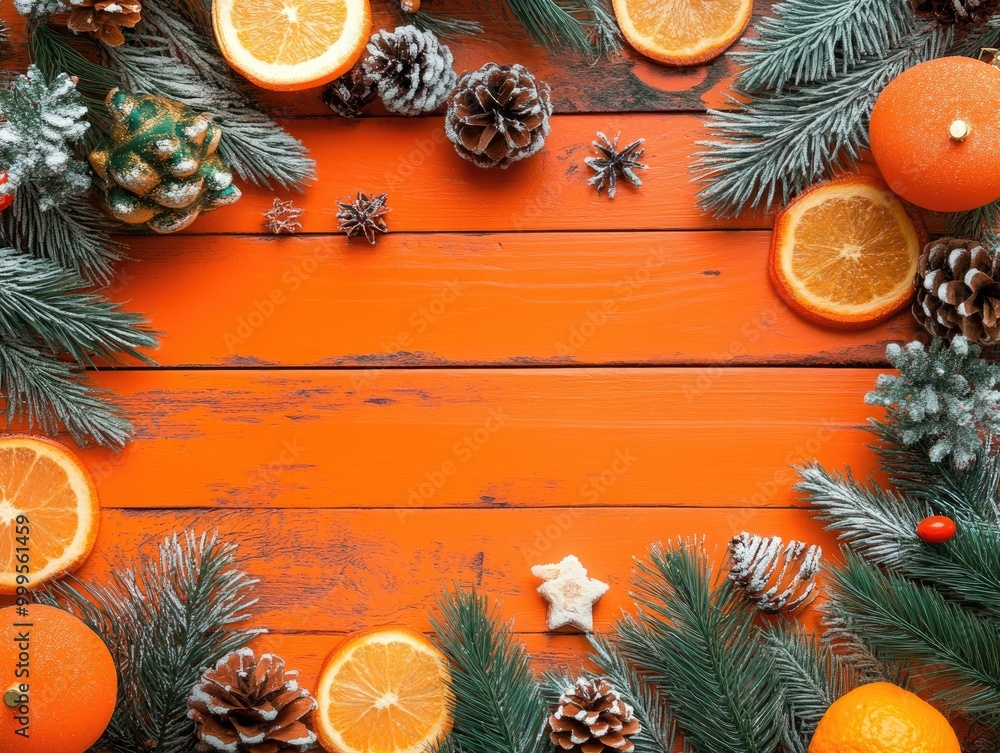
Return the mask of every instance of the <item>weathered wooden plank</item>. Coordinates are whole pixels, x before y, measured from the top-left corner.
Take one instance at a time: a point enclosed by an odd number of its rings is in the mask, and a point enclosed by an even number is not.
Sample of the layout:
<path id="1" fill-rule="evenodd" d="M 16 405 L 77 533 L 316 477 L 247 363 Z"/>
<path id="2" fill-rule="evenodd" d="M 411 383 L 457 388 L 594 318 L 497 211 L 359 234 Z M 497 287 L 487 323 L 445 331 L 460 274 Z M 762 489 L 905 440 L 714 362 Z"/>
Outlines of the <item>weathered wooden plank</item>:
<path id="1" fill-rule="evenodd" d="M 620 57 L 597 60 L 565 50 L 550 51 L 533 44 L 519 26 L 499 20 L 483 10 L 478 0 L 450 0 L 444 10 L 459 17 L 481 21 L 486 30 L 483 36 L 446 41 L 454 53 L 456 71 L 460 72 L 478 67 L 489 60 L 504 64 L 522 63 L 552 87 L 554 107 L 559 112 L 689 111 L 728 105 L 723 94 L 736 70 L 729 60 L 722 58 L 710 64 L 688 68 L 674 68 L 657 64 L 627 47 Z M 290 95 L 260 91 L 262 98 L 278 116 L 331 115 L 321 100 L 321 89 L 315 89 Z M 24 22 L 9 2 L 0 6 L 0 17 L 11 25 L 12 57 L 3 67 L 23 69 L 28 64 Z M 393 28 L 406 22 L 393 8 L 396 0 L 374 0 L 374 28 Z M 756 3 L 755 17 L 770 14 L 771 0 Z M 432 9 L 442 3 L 424 2 Z M 380 107 L 373 113 L 384 114 Z"/>
<path id="2" fill-rule="evenodd" d="M 360 252 L 343 237 L 300 236 L 277 239 L 206 237 L 196 243 L 178 236 L 142 239 L 137 255 L 141 259 L 125 267 L 113 295 L 152 315 L 154 326 L 164 333 L 156 359 L 161 365 L 360 366 L 622 364 L 701 364 L 722 366 L 745 363 L 875 364 L 883 362 L 886 341 L 910 339 L 916 327 L 907 313 L 869 332 L 841 332 L 812 325 L 797 316 L 776 296 L 765 269 L 770 233 L 693 232 L 689 233 L 583 233 L 476 235 L 388 235 L 373 253 Z"/>
<path id="3" fill-rule="evenodd" d="M 622 610 L 632 610 L 628 585 L 634 556 L 641 556 L 653 541 L 705 534 L 708 549 L 723 555 L 725 542 L 742 530 L 805 538 L 835 552 L 835 541 L 803 510 L 665 509 L 599 509 L 587 510 L 355 510 L 105 511 L 95 553 L 77 574 L 83 581 L 104 576 L 110 564 L 154 552 L 160 538 L 193 525 L 198 531 L 219 531 L 224 538 L 241 543 L 238 553 L 243 569 L 261 580 L 255 592 L 260 599 L 254 624 L 289 633 L 345 633 L 374 625 L 400 623 L 427 631 L 428 617 L 442 588 L 476 586 L 485 594 L 502 601 L 505 615 L 520 633 L 545 633 L 545 603 L 535 590 L 539 582 L 531 575 L 529 566 L 576 554 L 594 576 L 612 586 L 595 610 L 595 627 L 604 631 Z"/>
<path id="4" fill-rule="evenodd" d="M 689 171 L 697 140 L 705 135 L 700 114 L 672 114 L 556 115 L 543 151 L 504 170 L 479 168 L 458 156 L 444 134 L 443 118 L 374 118 L 357 121 L 309 119 L 289 122 L 291 132 L 305 142 L 318 162 L 318 181 L 302 197 L 292 196 L 305 210 L 303 232 L 337 232 L 336 201 L 353 197 L 357 191 L 389 194 L 389 228 L 395 232 L 583 230 L 672 230 L 771 226 L 768 217 L 749 215 L 725 222 L 702 212 L 694 200 L 698 189 Z M 599 195 L 587 182 L 593 173 L 583 159 L 595 153 L 591 145 L 598 130 L 613 136 L 620 132 L 624 143 L 643 136 L 647 139 L 642 188 L 622 185 L 615 200 Z M 240 202 L 205 215 L 189 228 L 188 233 L 259 233 L 264 230 L 261 213 L 272 205 L 274 193 L 246 186 Z M 358 254 L 378 253 L 362 240 L 353 246 Z"/>
<path id="5" fill-rule="evenodd" d="M 98 382 L 119 392 L 138 429 L 138 439 L 118 456 L 104 450 L 89 450 L 84 457 L 95 472 L 103 504 L 108 507 L 549 507 L 609 505 L 773 507 L 794 504 L 792 464 L 817 458 L 832 466 L 851 465 L 860 473 L 869 470 L 868 434 L 860 430 L 872 409 L 862 403 L 878 372 L 862 369 L 689 368 L 623 369 L 263 371 L 248 370 L 103 373 Z"/>

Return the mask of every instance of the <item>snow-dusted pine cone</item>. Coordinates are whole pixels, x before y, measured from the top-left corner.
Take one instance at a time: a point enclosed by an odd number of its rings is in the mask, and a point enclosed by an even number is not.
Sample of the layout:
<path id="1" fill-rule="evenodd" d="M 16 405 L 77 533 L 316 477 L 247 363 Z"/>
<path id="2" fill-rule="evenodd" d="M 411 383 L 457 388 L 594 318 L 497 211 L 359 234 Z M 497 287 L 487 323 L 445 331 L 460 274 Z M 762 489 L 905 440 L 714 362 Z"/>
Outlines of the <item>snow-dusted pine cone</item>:
<path id="1" fill-rule="evenodd" d="M 524 66 L 516 65 L 510 67 L 489 63 L 478 70 L 465 73 L 460 79 L 448 105 L 445 128 L 459 155 L 480 167 L 507 167 L 514 162 L 530 156 L 541 149 L 550 130 L 548 119 L 552 112 L 549 87 L 535 78 Z"/>
<path id="2" fill-rule="evenodd" d="M 285 670 L 282 658 L 269 654 L 262 654 L 258 660 L 252 649 L 244 648 L 230 654 L 219 660 L 214 668 L 205 671 L 190 695 L 188 716 L 195 722 L 199 743 L 198 750 L 207 753 L 222 751 L 226 753 L 302 753 L 313 748 L 318 736 L 306 726 L 306 718 L 317 706 L 316 701 L 297 682 L 298 672 Z"/>
<path id="3" fill-rule="evenodd" d="M 368 81 L 362 67 L 357 65 L 345 74 L 336 79 L 323 90 L 322 97 L 325 104 L 334 112 L 342 117 L 351 118 L 358 117 L 366 106 L 375 98 L 375 91 L 372 83 Z"/>
<path id="4" fill-rule="evenodd" d="M 140 22 L 142 6 L 140 0 L 69 0 L 71 11 L 66 25 L 74 31 L 91 33 L 99 40 L 111 46 L 118 46 L 124 43 L 125 39 L 121 29 L 134 27 Z"/>
<path id="5" fill-rule="evenodd" d="M 640 731 L 640 724 L 633 714 L 633 709 L 620 698 L 608 679 L 594 679 L 580 678 L 573 687 L 569 688 L 561 695 L 558 705 L 549 719 L 550 741 L 559 748 L 574 753 L 632 753 L 634 745 L 629 738 Z"/>
<path id="6" fill-rule="evenodd" d="M 822 548 L 791 539 L 786 546 L 779 536 L 766 537 L 744 532 L 732 539 L 729 546 L 730 570 L 729 577 L 744 593 L 747 599 L 764 612 L 770 614 L 792 614 L 816 597 L 816 576 L 819 572 L 822 553 Z"/>
<path id="7" fill-rule="evenodd" d="M 381 30 L 372 36 L 362 63 L 366 81 L 373 85 L 385 108 L 391 112 L 411 116 L 431 112 L 443 104 L 454 87 L 457 77 L 453 68 L 453 56 L 449 48 L 441 43 L 434 34 L 411 25 L 398 27 L 392 32 Z"/>

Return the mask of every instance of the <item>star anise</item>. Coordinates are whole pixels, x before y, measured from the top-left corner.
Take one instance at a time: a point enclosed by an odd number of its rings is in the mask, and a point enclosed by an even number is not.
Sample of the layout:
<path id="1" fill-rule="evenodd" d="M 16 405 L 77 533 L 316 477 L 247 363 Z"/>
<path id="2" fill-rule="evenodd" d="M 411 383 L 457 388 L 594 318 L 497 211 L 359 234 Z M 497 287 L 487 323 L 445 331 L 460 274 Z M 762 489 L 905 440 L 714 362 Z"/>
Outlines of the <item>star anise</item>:
<path id="1" fill-rule="evenodd" d="M 606 184 L 608 188 L 608 199 L 614 199 L 616 192 L 618 178 L 623 178 L 636 187 L 642 185 L 642 180 L 633 172 L 638 169 L 648 169 L 648 166 L 638 161 L 644 155 L 645 149 L 641 147 L 645 140 L 640 138 L 618 151 L 619 132 L 612 142 L 602 131 L 596 134 L 601 141 L 594 141 L 593 145 L 602 156 L 598 157 L 587 157 L 584 162 L 597 173 L 589 181 L 590 185 L 596 185 L 598 195 Z"/>
<path id="2" fill-rule="evenodd" d="M 388 228 L 384 216 L 391 210 L 386 205 L 388 194 L 382 194 L 370 197 L 358 190 L 356 199 L 352 202 L 338 202 L 337 218 L 340 231 L 346 234 L 348 238 L 363 234 L 373 246 L 376 242 L 376 233 L 388 234 Z"/>
<path id="3" fill-rule="evenodd" d="M 305 210 L 294 207 L 292 201 L 285 201 L 275 198 L 271 209 L 264 213 L 267 229 L 276 235 L 284 233 L 293 233 L 300 229 L 302 224 L 299 218 Z"/>

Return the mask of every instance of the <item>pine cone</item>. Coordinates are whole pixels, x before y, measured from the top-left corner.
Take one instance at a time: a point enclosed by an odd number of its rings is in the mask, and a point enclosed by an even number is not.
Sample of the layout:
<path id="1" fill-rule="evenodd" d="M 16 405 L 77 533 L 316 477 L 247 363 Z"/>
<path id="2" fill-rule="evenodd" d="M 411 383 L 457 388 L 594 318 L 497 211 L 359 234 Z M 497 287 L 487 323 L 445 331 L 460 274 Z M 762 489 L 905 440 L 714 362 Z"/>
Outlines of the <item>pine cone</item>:
<path id="1" fill-rule="evenodd" d="M 200 751 L 224 751 L 228 753 L 261 753 L 300 752 L 308 750 L 315 744 L 317 737 L 304 723 L 304 718 L 318 706 L 307 690 L 300 688 L 297 682 L 298 671 L 285 671 L 283 659 L 264 653 L 258 660 L 251 649 L 244 648 L 218 660 L 214 669 L 205 670 L 190 696 L 188 717 L 195 721 Z"/>
<path id="2" fill-rule="evenodd" d="M 367 47 L 367 56 L 361 61 L 366 80 L 373 86 L 386 109 L 391 112 L 411 116 L 432 112 L 443 104 L 454 87 L 457 77 L 453 69 L 453 56 L 449 48 L 441 44 L 434 33 L 411 26 L 397 27 L 392 33 L 382 30 L 373 35 Z"/>
<path id="3" fill-rule="evenodd" d="M 984 346 L 1000 345 L 1000 254 L 990 251 L 975 241 L 958 238 L 943 238 L 926 245 L 920 259 L 917 281 L 917 295 L 912 310 L 914 316 L 931 334 L 949 339 L 957 334 L 962 334 L 971 341 Z"/>
<path id="4" fill-rule="evenodd" d="M 458 154 L 480 167 L 507 167 L 514 162 L 530 156 L 541 149 L 550 130 L 548 120 L 552 111 L 549 86 L 536 80 L 524 66 L 503 67 L 490 62 L 478 70 L 463 74 L 449 103 L 446 118 L 446 133 L 453 143 Z"/>
<path id="5" fill-rule="evenodd" d="M 90 32 L 99 40 L 110 46 L 120 46 L 125 40 L 121 27 L 133 28 L 140 22 L 142 6 L 140 0 L 70 0 L 71 11 L 66 25 L 75 32 Z"/>
<path id="6" fill-rule="evenodd" d="M 150 95 L 134 95 L 114 88 L 108 95 L 106 102 L 112 121 L 109 136 L 90 153 L 89 158 L 106 211 L 120 221 L 130 224 L 145 224 L 158 233 L 170 233 L 187 227 L 203 212 L 236 202 L 241 195 L 228 168 L 216 152 L 223 133 L 210 114 L 198 113 L 178 102 Z"/>
<path id="7" fill-rule="evenodd" d="M 977 24 L 985 21 L 995 14 L 1000 5 L 1000 0 L 914 0 L 914 9 L 918 14 L 934 18 L 943 24 L 954 25 L 964 25 Z"/>
<path id="8" fill-rule="evenodd" d="M 769 614 L 792 614 L 815 596 L 815 577 L 819 571 L 822 549 L 815 545 L 808 546 L 801 542 L 793 540 L 783 547 L 783 541 L 779 536 L 765 537 L 744 532 L 732 539 L 729 546 L 730 568 L 729 578 L 740 588 L 744 590 L 746 598 L 753 603 L 762 611 Z M 794 565 L 798 566 L 793 577 L 786 579 L 789 568 Z"/>
<path id="9" fill-rule="evenodd" d="M 322 96 L 325 104 L 334 112 L 343 117 L 354 118 L 360 115 L 362 111 L 375 97 L 374 85 L 366 79 L 365 72 L 361 66 L 356 66 L 347 73 L 334 80 L 323 92 Z"/>
<path id="10" fill-rule="evenodd" d="M 580 678 L 574 686 L 566 690 L 561 696 L 557 707 L 549 719 L 550 741 L 563 750 L 579 753 L 600 753 L 616 751 L 620 753 L 632 753 L 634 745 L 628 738 L 640 731 L 640 724 L 633 714 L 633 709 L 620 698 L 608 680 Z"/>

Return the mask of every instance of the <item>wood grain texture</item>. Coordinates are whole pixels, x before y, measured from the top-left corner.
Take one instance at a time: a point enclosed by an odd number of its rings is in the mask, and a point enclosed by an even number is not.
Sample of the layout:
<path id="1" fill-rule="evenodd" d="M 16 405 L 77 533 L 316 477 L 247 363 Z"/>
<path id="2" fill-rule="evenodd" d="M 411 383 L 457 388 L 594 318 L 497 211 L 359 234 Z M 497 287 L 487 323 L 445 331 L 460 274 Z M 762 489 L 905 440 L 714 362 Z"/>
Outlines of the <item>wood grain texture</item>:
<path id="1" fill-rule="evenodd" d="M 745 363 L 882 364 L 886 342 L 912 337 L 916 327 L 905 313 L 873 330 L 847 333 L 814 326 L 795 315 L 775 294 L 765 269 L 771 234 L 760 232 L 713 232 L 671 233 L 578 233 L 474 235 L 388 235 L 374 252 L 360 249 L 343 237 L 207 238 L 158 237 L 142 241 L 137 261 L 125 267 L 112 296 L 149 315 L 163 337 L 154 358 L 164 366 L 250 366 L 397 367 L 471 365 L 665 364 L 733 365 Z"/>
<path id="2" fill-rule="evenodd" d="M 533 43 L 515 20 L 494 18 L 479 0 L 449 0 L 445 2 L 425 2 L 424 6 L 432 11 L 480 21 L 485 29 L 485 35 L 443 41 L 453 50 L 457 73 L 477 68 L 487 62 L 524 65 L 553 89 L 553 106 L 559 113 L 682 111 L 702 110 L 706 107 L 727 107 L 730 103 L 723 97 L 737 68 L 725 56 L 705 65 L 682 68 L 661 65 L 640 55 L 627 45 L 620 56 L 595 60 L 568 50 L 550 51 Z M 277 117 L 330 116 L 331 112 L 322 102 L 320 88 L 292 94 L 256 90 L 262 101 Z M 28 63 L 24 21 L 7 3 L 0 11 L 0 16 L 11 25 L 12 57 L 5 67 L 24 69 Z M 392 28 L 407 23 L 405 16 L 396 12 L 397 0 L 373 0 L 373 29 Z M 757 0 L 754 17 L 771 14 L 771 0 Z M 386 115 L 382 107 L 375 107 L 372 114 Z"/>
<path id="3" fill-rule="evenodd" d="M 85 454 L 106 507 L 446 507 L 719 506 L 762 507 L 795 505 L 791 464 L 819 459 L 830 466 L 852 465 L 861 474 L 869 469 L 868 434 L 860 430 L 871 410 L 862 403 L 878 372 L 868 369 L 662 369 L 253 371 L 181 371 L 102 374 L 99 382 L 123 395 L 126 410 L 137 423 L 138 439 L 119 456 L 97 449 Z"/>
<path id="4" fill-rule="evenodd" d="M 804 537 L 835 553 L 835 541 L 803 510 L 732 511 L 727 509 L 581 510 L 574 515 L 552 510 L 423 510 L 401 517 L 397 511 L 261 510 L 249 516 L 240 511 L 105 511 L 95 553 L 77 574 L 84 579 L 101 579 L 119 555 L 155 555 L 157 542 L 185 525 L 201 531 L 218 531 L 224 538 L 241 543 L 237 554 L 244 570 L 261 580 L 255 591 L 260 598 L 254 623 L 285 633 L 345 633 L 370 626 L 399 623 L 425 631 L 437 597 L 445 587 L 474 586 L 503 604 L 503 612 L 519 633 L 545 633 L 545 601 L 534 591 L 540 582 L 530 574 L 531 565 L 556 561 L 569 554 L 577 554 L 592 575 L 612 586 L 595 610 L 595 628 L 606 630 L 620 611 L 633 609 L 627 590 L 634 559 L 655 541 L 705 534 L 708 551 L 722 554 L 729 538 L 747 528 L 763 534 Z"/>
<path id="5" fill-rule="evenodd" d="M 589 114 L 551 118 L 551 132 L 541 152 L 504 170 L 479 168 L 458 156 L 444 132 L 444 118 L 307 119 L 288 122 L 290 132 L 305 143 L 318 163 L 318 180 L 304 196 L 287 195 L 305 210 L 302 232 L 337 233 L 336 201 L 354 197 L 357 191 L 389 194 L 389 228 L 394 232 L 584 230 L 672 230 L 745 227 L 766 228 L 772 225 L 767 217 L 750 215 L 723 221 L 704 213 L 696 204 L 697 187 L 689 171 L 698 140 L 705 136 L 700 114 Z M 641 137 L 646 138 L 644 185 L 638 189 L 623 185 L 613 201 L 587 183 L 593 172 L 583 160 L 596 153 L 591 145 L 598 130 L 613 136 L 621 131 L 622 144 Z M 245 185 L 244 197 L 237 203 L 202 216 L 185 234 L 263 232 L 262 212 L 272 206 L 273 193 Z M 359 253 L 372 253 L 364 239 L 354 245 Z"/>

